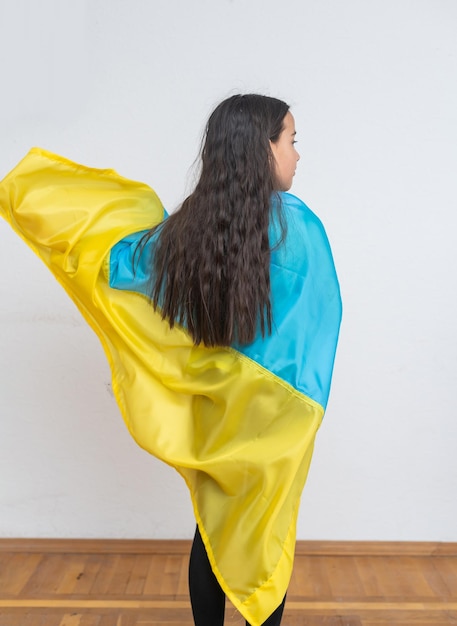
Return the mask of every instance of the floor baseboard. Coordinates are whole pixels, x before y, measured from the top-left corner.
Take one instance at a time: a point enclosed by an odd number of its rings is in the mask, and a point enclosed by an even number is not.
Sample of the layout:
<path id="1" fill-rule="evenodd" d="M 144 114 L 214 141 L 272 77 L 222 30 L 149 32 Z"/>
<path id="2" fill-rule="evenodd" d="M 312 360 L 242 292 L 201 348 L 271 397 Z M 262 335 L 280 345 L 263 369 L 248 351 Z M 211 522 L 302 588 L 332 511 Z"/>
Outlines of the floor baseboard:
<path id="1" fill-rule="evenodd" d="M 95 553 L 114 554 L 185 554 L 189 553 L 191 541 L 167 539 L 163 540 L 151 539 L 86 539 L 44 538 L 0 538 L 0 552 L 25 552 L 72 553 L 91 554 Z M 296 555 L 335 556 L 365 555 L 402 556 L 457 556 L 457 542 L 357 541 L 310 541 L 298 540 L 296 546 Z"/>

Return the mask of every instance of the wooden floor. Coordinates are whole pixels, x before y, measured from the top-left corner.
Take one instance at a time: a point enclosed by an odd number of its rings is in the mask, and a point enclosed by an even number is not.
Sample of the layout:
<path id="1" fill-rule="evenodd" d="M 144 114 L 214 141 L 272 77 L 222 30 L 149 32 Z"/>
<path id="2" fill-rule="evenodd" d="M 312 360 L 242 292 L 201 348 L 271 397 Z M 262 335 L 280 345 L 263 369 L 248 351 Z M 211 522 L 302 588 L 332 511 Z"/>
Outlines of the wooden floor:
<path id="1" fill-rule="evenodd" d="M 187 588 L 188 542 L 122 541 L 0 540 L 0 626 L 193 626 Z M 365 543 L 299 542 L 294 571 L 283 621 L 283 626 L 432 626 L 457 625 L 457 544 L 407 543 Z M 244 622 L 232 607 L 227 605 L 226 624 L 243 626 Z"/>

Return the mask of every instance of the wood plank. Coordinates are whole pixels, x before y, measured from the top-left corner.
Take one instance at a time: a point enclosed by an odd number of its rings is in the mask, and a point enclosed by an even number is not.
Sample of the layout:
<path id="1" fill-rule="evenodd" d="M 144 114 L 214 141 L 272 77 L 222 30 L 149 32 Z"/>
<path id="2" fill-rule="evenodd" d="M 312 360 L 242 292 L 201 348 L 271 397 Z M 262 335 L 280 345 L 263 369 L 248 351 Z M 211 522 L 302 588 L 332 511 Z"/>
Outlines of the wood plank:
<path id="1" fill-rule="evenodd" d="M 21 553 L 15 554 L 2 554 L 0 560 L 0 597 L 3 595 L 16 595 L 20 594 L 29 581 L 31 577 L 43 558 L 43 555 L 38 553 L 34 554 Z"/>
<path id="2" fill-rule="evenodd" d="M 125 593 L 127 596 L 132 595 L 139 595 L 143 594 L 146 581 L 150 566 L 151 556 L 149 555 L 135 555 L 135 559 L 133 564 L 130 578 L 126 588 Z"/>
<path id="3" fill-rule="evenodd" d="M 354 565 L 357 571 L 362 584 L 362 596 L 372 599 L 383 597 L 379 579 L 379 571 L 383 566 L 383 559 L 375 556 L 360 556 L 354 560 Z"/>
<path id="4" fill-rule="evenodd" d="M 327 575 L 330 587 L 331 597 L 337 600 L 347 600 L 363 596 L 363 586 L 355 566 L 355 557 L 351 556 L 328 556 L 325 560 L 327 571 Z"/>
<path id="5" fill-rule="evenodd" d="M 160 587 L 162 578 L 162 573 L 164 569 L 166 561 L 166 555 L 158 554 L 152 556 L 150 561 L 148 573 L 146 579 L 143 593 L 146 595 L 158 595 Z"/>
<path id="6" fill-rule="evenodd" d="M 457 597 L 457 559 L 447 558 L 448 559 L 443 559 L 434 559 L 433 561 L 434 565 L 440 572 L 447 589 L 448 596 L 453 597 Z"/>
<path id="7" fill-rule="evenodd" d="M 105 565 L 105 556 L 102 554 L 90 554 L 85 556 L 81 572 L 76 577 L 72 593 L 76 596 L 89 594 L 93 586 L 101 568 Z M 70 558 L 68 554 L 66 558 Z"/>
<path id="8" fill-rule="evenodd" d="M 76 587 L 83 574 L 84 568 L 86 564 L 87 558 L 85 555 L 70 555 L 64 557 L 66 562 L 60 579 L 55 589 L 55 593 L 67 595 L 74 593 Z"/>
<path id="9" fill-rule="evenodd" d="M 130 579 L 131 574 L 135 561 L 135 555 L 129 555 L 123 554 L 117 556 L 114 568 L 114 573 L 111 579 L 109 588 L 107 593 L 110 595 L 124 595 Z"/>
<path id="10" fill-rule="evenodd" d="M 184 597 L 188 597 L 188 582 L 189 560 L 189 555 L 187 555 L 181 559 L 181 568 L 180 573 L 177 590 L 177 598 Z"/>
<path id="11" fill-rule="evenodd" d="M 455 566 L 455 582 L 457 583 L 457 559 L 437 557 L 430 557 L 423 560 L 421 564 L 422 573 L 434 595 L 444 600 L 450 599 L 457 596 L 457 584 L 453 590 L 452 575 L 449 575 L 447 565 L 454 562 Z"/>
<path id="12" fill-rule="evenodd" d="M 176 590 L 177 590 L 180 578 L 182 563 L 182 558 L 178 555 L 169 555 L 166 560 L 162 575 L 160 586 L 160 596 L 167 596 L 176 597 Z"/>
<path id="13" fill-rule="evenodd" d="M 100 597 L 109 594 L 109 590 L 116 572 L 116 568 L 119 562 L 119 554 L 107 554 L 105 557 L 102 568 L 100 568 L 90 589 L 89 593 L 90 595 Z"/>
<path id="14" fill-rule="evenodd" d="M 302 598 L 314 598 L 318 597 L 324 599 L 331 598 L 331 589 L 328 574 L 327 562 L 325 557 L 319 556 L 305 557 L 301 555 L 296 558 L 293 572 L 293 576 L 297 576 L 298 581 L 297 585 L 291 593 L 296 593 Z"/>
<path id="15" fill-rule="evenodd" d="M 21 593 L 24 595 L 33 596 L 44 594 L 46 595 L 54 593 L 59 580 L 65 567 L 66 563 L 64 555 L 58 554 L 43 554 L 43 555 L 23 589 Z"/>
<path id="16" fill-rule="evenodd" d="M 103 599 L 91 600 L 39 598 L 8 600 L 0 599 L 0 607 L 7 608 L 53 608 L 76 609 L 127 609 L 131 610 L 160 608 L 164 609 L 173 608 L 190 608 L 189 601 L 177 600 L 151 600 Z M 457 611 L 457 601 L 444 602 L 402 601 L 336 601 L 307 601 L 287 600 L 287 610 L 339 611 L 378 611 L 382 610 L 439 612 L 444 611 Z"/>

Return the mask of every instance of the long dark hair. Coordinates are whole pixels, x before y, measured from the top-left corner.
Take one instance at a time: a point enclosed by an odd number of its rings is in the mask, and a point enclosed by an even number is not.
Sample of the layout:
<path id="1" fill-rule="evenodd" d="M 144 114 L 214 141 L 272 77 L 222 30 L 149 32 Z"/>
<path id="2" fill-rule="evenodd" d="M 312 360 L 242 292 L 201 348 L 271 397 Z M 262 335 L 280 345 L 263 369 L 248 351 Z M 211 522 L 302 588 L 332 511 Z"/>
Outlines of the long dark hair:
<path id="1" fill-rule="evenodd" d="M 272 208 L 272 194 L 278 187 L 275 176 L 275 164 L 270 143 L 279 139 L 289 106 L 280 100 L 260 95 L 234 95 L 217 106 L 208 120 L 201 155 L 201 173 L 194 192 L 182 203 L 181 207 L 159 226 L 153 254 L 150 293 L 153 306 L 160 309 L 163 319 L 167 319 L 171 327 L 176 323 L 185 326 L 196 344 L 203 343 L 208 346 L 228 346 L 234 342 L 251 343 L 259 327 L 263 336 L 271 333 L 272 319 L 270 296 L 270 255 L 269 226 Z M 155 228 L 146 238 L 154 234 Z"/>

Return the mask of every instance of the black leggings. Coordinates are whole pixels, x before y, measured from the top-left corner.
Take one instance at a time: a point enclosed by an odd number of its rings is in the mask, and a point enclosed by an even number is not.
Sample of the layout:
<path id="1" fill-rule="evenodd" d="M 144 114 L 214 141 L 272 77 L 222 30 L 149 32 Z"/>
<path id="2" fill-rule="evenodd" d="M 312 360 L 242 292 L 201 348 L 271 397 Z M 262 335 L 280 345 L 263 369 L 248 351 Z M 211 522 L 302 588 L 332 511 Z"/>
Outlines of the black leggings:
<path id="1" fill-rule="evenodd" d="M 218 582 L 211 568 L 201 536 L 197 527 L 190 555 L 189 574 L 189 586 L 191 603 L 195 626 L 223 626 L 224 622 L 225 602 L 225 595 Z M 264 626 L 280 626 L 286 597 L 279 606 L 262 625 Z"/>

